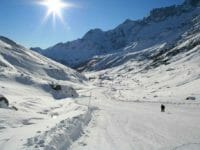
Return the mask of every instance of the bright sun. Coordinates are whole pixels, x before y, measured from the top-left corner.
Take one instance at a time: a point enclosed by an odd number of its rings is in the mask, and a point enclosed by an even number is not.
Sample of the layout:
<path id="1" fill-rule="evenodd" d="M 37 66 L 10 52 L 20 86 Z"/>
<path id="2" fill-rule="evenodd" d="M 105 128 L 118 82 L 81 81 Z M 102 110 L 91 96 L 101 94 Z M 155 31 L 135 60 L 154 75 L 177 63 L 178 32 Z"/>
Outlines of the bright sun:
<path id="1" fill-rule="evenodd" d="M 54 21 L 56 17 L 58 17 L 62 20 L 60 21 L 63 21 L 62 10 L 68 8 L 72 7 L 72 4 L 65 2 L 64 2 L 61 0 L 42 0 L 39 4 L 47 7 L 47 12 L 46 17 L 53 16 Z"/>

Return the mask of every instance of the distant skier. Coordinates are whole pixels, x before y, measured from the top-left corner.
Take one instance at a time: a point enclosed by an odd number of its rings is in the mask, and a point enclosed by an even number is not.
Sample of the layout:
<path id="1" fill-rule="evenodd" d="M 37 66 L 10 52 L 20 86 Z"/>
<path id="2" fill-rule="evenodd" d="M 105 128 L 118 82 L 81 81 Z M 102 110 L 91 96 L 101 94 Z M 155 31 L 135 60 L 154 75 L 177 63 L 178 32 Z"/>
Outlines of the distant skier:
<path id="1" fill-rule="evenodd" d="M 165 112 L 165 105 L 161 104 L 161 112 Z"/>

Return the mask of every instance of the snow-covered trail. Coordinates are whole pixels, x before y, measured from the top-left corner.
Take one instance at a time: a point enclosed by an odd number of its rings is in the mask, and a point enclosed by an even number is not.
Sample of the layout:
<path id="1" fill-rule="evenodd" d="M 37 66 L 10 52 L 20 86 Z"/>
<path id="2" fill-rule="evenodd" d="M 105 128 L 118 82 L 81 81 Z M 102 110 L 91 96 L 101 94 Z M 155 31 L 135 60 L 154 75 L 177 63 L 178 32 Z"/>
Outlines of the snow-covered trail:
<path id="1" fill-rule="evenodd" d="M 200 110 L 200 104 L 168 104 L 166 113 L 160 113 L 160 103 L 146 103 L 124 102 L 113 100 L 107 91 L 109 91 L 105 88 L 96 88 L 95 90 L 91 90 L 91 94 L 92 98 L 91 105 L 99 108 L 99 110 L 95 112 L 92 120 L 87 128 L 86 127 L 85 133 L 80 139 L 71 146 L 72 150 L 82 149 L 89 150 L 129 150 L 164 149 L 200 149 L 200 120 L 199 116 Z M 84 101 L 80 99 L 79 103 L 84 103 Z M 85 101 L 85 105 L 89 103 Z"/>

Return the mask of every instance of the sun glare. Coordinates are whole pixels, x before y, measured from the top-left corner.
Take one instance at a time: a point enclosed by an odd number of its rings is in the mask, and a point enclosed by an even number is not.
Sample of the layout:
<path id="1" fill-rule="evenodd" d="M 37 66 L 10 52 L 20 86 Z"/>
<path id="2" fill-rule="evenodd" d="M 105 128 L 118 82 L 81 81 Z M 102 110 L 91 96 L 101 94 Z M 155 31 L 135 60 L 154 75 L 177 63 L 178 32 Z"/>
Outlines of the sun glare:
<path id="1" fill-rule="evenodd" d="M 69 3 L 65 2 L 62 1 L 64 0 L 43 0 L 38 4 L 40 4 L 47 7 L 47 13 L 45 19 L 48 17 L 52 16 L 54 21 L 55 21 L 56 17 L 57 18 L 61 19 L 62 23 L 64 21 L 63 19 L 62 10 L 65 9 L 72 7 L 73 5 Z"/>

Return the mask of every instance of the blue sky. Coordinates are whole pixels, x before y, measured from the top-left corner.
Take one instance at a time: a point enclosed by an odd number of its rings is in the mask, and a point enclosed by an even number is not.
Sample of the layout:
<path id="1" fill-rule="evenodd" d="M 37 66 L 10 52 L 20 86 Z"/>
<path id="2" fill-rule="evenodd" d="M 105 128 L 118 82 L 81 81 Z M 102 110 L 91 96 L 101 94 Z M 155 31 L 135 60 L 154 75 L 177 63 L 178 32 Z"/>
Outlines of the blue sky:
<path id="1" fill-rule="evenodd" d="M 133 20 L 140 19 L 148 15 L 151 9 L 165 6 L 169 6 L 175 4 L 180 4 L 185 0 L 64 0 L 62 1 L 70 2 L 76 5 L 76 7 L 64 10 L 63 9 L 63 13 L 65 24 L 61 23 L 61 21 L 57 20 L 54 26 L 51 17 L 45 23 L 43 20 L 47 10 L 45 6 L 39 5 L 35 2 L 39 0 L 1 0 L 0 9 L 0 35 L 6 36 L 19 43 L 27 47 L 38 47 L 46 48 L 55 44 L 59 42 L 64 42 L 77 39 L 82 37 L 88 30 L 95 28 L 100 28 L 103 30 L 108 30 L 113 28 L 120 24 L 128 18 Z"/>

